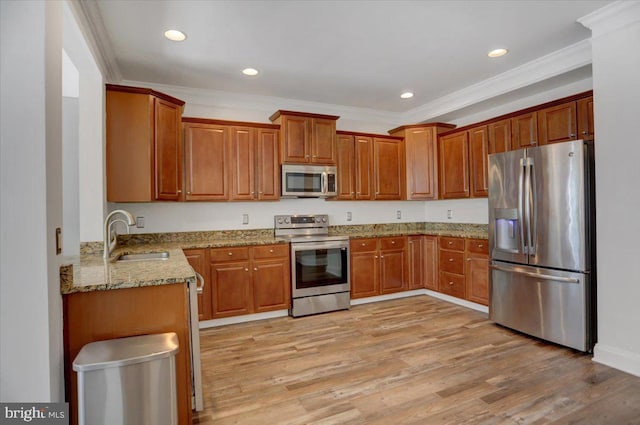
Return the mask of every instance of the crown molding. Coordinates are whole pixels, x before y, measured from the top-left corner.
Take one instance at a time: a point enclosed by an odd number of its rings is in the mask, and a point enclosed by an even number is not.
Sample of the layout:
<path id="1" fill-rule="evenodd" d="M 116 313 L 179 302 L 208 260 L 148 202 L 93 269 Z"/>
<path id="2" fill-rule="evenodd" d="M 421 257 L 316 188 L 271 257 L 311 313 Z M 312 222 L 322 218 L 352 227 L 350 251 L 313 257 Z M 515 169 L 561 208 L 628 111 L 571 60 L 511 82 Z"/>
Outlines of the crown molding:
<path id="1" fill-rule="evenodd" d="M 591 29 L 593 37 L 598 37 L 608 33 L 622 28 L 632 24 L 640 22 L 640 2 L 636 1 L 616 1 L 576 20 L 581 24 L 587 28 Z"/>
<path id="2" fill-rule="evenodd" d="M 129 80 L 125 80 L 121 84 L 137 86 L 149 87 L 186 101 L 187 105 L 197 105 L 218 108 L 241 109 L 249 109 L 255 111 L 264 111 L 266 119 L 278 109 L 282 109 L 329 115 L 336 115 L 343 119 L 359 121 L 383 123 L 387 125 L 395 126 L 403 118 L 401 113 L 383 111 L 372 109 L 284 98 L 278 97 L 244 94 L 206 89 L 201 89 Z"/>
<path id="3" fill-rule="evenodd" d="M 478 83 L 429 102 L 402 114 L 405 122 L 421 122 L 437 117 L 542 81 L 590 64 L 591 60 L 591 40 L 587 39 L 561 49 Z"/>
<path id="4" fill-rule="evenodd" d="M 97 2 L 88 0 L 68 0 L 67 3 L 79 27 L 104 78 L 107 82 L 116 84 L 120 82 L 122 78 L 109 37 L 102 18 Z"/>

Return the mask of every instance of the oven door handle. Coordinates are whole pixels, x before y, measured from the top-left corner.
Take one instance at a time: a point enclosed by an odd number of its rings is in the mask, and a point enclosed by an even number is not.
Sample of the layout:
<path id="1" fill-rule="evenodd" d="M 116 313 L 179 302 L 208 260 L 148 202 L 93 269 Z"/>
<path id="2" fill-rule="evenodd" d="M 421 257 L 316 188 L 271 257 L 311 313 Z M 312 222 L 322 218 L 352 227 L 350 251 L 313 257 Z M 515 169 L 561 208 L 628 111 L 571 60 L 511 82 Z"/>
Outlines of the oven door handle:
<path id="1" fill-rule="evenodd" d="M 292 243 L 291 246 L 292 251 L 306 251 L 318 249 L 348 249 L 348 241 L 340 242 L 331 241 L 327 242 L 305 243 L 307 242 L 299 243 Z"/>

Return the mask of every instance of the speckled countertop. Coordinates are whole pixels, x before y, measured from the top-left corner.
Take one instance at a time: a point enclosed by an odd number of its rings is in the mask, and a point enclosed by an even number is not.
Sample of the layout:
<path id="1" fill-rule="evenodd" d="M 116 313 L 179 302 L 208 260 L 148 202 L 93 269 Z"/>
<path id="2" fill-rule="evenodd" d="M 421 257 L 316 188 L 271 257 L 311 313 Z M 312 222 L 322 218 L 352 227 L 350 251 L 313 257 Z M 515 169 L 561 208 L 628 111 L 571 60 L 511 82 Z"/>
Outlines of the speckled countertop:
<path id="1" fill-rule="evenodd" d="M 238 246 L 262 245 L 286 242 L 274 238 L 272 228 L 251 230 L 196 232 L 126 235 L 119 236 L 119 245 L 111 256 L 111 261 L 104 261 L 102 257 L 102 242 L 82 243 L 80 256 L 71 258 L 60 269 L 62 294 L 172 284 L 182 282 L 195 282 L 195 275 L 182 250 L 187 249 Z M 348 226 L 331 226 L 328 232 L 332 235 L 341 235 L 354 238 L 413 235 L 418 234 L 487 239 L 487 225 L 479 224 L 425 223 L 394 223 L 389 224 L 354 225 Z M 114 258 L 121 254 L 132 253 L 156 252 L 169 251 L 169 258 L 165 260 L 157 260 L 126 262 L 113 262 Z"/>

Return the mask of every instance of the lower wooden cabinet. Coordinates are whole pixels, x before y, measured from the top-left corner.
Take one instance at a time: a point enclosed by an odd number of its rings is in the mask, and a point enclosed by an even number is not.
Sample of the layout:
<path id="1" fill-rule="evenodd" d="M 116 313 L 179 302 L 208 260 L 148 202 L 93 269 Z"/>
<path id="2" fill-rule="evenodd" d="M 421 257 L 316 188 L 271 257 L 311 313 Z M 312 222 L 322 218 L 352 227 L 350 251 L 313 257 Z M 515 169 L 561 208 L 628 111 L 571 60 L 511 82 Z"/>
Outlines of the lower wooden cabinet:
<path id="1" fill-rule="evenodd" d="M 289 244 L 266 245 L 203 249 L 184 249 L 185 256 L 196 272 L 200 273 L 206 281 L 203 294 L 199 295 L 199 320 L 206 320 L 239 315 L 286 309 L 290 307 L 291 294 Z"/>
<path id="2" fill-rule="evenodd" d="M 463 238 L 444 237 L 439 237 L 439 281 L 438 290 L 443 293 L 461 298 L 465 298 L 465 281 L 464 250 L 465 242 Z"/>
<path id="3" fill-rule="evenodd" d="M 488 241 L 481 239 L 466 239 L 465 244 L 466 266 L 465 274 L 466 282 L 466 298 L 470 301 L 485 305 L 488 305 L 489 262 L 488 255 Z"/>
<path id="4" fill-rule="evenodd" d="M 416 235 L 416 236 L 407 236 L 408 246 L 407 252 L 408 268 L 408 289 L 417 289 L 425 287 L 425 260 L 424 247 L 425 245 L 423 236 Z"/>
<path id="5" fill-rule="evenodd" d="M 438 237 L 426 235 L 422 237 L 424 245 L 424 285 L 425 289 L 438 290 Z"/>
<path id="6" fill-rule="evenodd" d="M 408 286 L 407 281 L 408 268 L 407 257 L 407 240 L 405 236 L 393 237 L 354 239 L 350 241 L 351 266 L 351 298 L 361 298 L 390 293 L 406 290 Z"/>
<path id="7" fill-rule="evenodd" d="M 489 276 L 488 241 L 484 239 L 470 239 L 447 237 L 439 237 L 438 249 L 439 253 L 439 282 L 438 291 L 453 296 L 466 299 L 479 304 L 488 305 L 488 284 Z"/>

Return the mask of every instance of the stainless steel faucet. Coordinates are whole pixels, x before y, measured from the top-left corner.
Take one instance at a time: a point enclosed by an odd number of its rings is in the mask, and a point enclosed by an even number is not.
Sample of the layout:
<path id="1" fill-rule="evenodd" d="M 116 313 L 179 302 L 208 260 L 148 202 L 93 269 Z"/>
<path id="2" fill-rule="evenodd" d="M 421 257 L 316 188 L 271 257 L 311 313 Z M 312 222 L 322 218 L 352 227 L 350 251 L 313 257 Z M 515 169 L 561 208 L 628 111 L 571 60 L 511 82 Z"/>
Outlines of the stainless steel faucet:
<path id="1" fill-rule="evenodd" d="M 112 229 L 112 225 L 117 222 L 120 222 L 126 225 L 127 234 L 129 231 L 129 227 L 135 225 L 135 220 L 132 214 L 125 210 L 119 209 L 113 211 L 106 216 L 104 223 L 103 235 L 104 243 L 103 258 L 108 260 L 117 243 L 117 233 Z M 123 215 L 126 219 L 119 218 L 111 220 L 113 216 L 118 214 Z"/>

